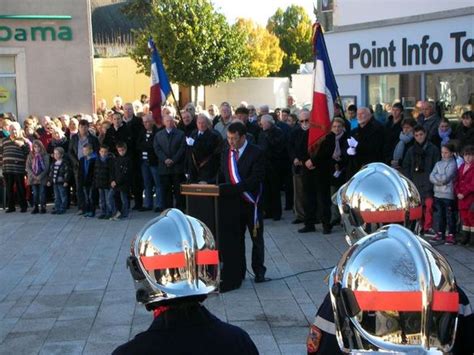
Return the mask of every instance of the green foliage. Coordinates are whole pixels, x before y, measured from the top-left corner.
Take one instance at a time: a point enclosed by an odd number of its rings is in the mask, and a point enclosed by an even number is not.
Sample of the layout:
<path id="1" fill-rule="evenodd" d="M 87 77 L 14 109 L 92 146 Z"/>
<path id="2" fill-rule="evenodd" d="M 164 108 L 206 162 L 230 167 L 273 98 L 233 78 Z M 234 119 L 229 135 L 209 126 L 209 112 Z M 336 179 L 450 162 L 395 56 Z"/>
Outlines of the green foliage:
<path id="1" fill-rule="evenodd" d="M 129 54 L 137 63 L 141 71 L 149 75 L 150 65 L 150 54 L 146 44 L 151 35 L 163 60 L 168 75 L 172 82 L 188 86 L 211 85 L 219 81 L 227 81 L 247 74 L 249 63 L 244 43 L 244 33 L 228 25 L 224 16 L 216 12 L 209 0 L 162 0 L 158 1 L 134 0 L 127 7 L 127 15 L 132 16 L 140 16 L 144 25 L 142 29 L 134 31 L 136 47 Z"/>
<path id="2" fill-rule="evenodd" d="M 273 34 L 269 33 L 267 29 L 255 24 L 252 20 L 246 19 L 238 19 L 235 25 L 244 34 L 247 52 L 247 56 L 250 60 L 249 67 L 249 76 L 256 77 L 265 77 L 273 72 L 277 72 L 281 67 L 284 54 L 280 47 L 278 38 Z"/>
<path id="3" fill-rule="evenodd" d="M 280 7 L 268 21 L 267 26 L 268 31 L 275 34 L 280 39 L 280 46 L 284 52 L 283 64 L 278 74 L 282 76 L 289 76 L 297 71 L 300 64 L 313 61 L 311 44 L 312 26 L 311 21 L 304 8 L 296 5 L 291 5 L 284 12 Z"/>

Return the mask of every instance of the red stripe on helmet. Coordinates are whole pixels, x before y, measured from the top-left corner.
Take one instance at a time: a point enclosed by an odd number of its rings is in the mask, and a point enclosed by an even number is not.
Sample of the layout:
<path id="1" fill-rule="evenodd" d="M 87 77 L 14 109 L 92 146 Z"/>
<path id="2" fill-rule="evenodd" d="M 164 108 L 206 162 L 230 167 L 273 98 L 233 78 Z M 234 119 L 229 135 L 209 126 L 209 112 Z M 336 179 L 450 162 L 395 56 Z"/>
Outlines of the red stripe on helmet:
<path id="1" fill-rule="evenodd" d="M 385 211 L 360 211 L 360 214 L 365 223 L 386 223 L 403 222 L 405 219 L 405 210 L 389 210 Z M 410 208 L 409 213 L 409 219 L 413 220 L 421 218 L 422 211 L 421 207 L 417 207 L 413 208 Z"/>
<path id="2" fill-rule="evenodd" d="M 353 291 L 359 307 L 363 311 L 393 311 L 414 312 L 418 312 L 422 311 L 422 292 L 402 292 L 380 291 Z M 459 296 L 457 292 L 451 292 L 433 291 L 432 311 L 454 312 L 458 313 L 459 303 Z"/>
<path id="3" fill-rule="evenodd" d="M 145 256 L 141 256 L 140 259 L 145 269 L 149 271 L 152 270 L 172 268 L 182 268 L 186 266 L 186 261 L 185 256 L 183 252 L 173 253 L 162 255 Z M 205 250 L 196 252 L 196 265 L 216 265 L 219 263 L 218 254 L 218 250 Z"/>

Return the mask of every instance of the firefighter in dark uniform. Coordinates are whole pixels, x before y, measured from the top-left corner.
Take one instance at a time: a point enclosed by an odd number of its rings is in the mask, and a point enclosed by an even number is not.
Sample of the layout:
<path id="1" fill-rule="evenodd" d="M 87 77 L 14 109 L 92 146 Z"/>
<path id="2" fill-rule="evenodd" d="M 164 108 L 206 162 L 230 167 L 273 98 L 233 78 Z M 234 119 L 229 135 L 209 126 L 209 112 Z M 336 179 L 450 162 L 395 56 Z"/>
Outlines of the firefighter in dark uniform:
<path id="1" fill-rule="evenodd" d="M 153 312 L 154 319 L 149 329 L 135 336 L 135 338 L 115 349 L 113 355 L 130 354 L 258 354 L 258 350 L 247 333 L 238 327 L 221 321 L 207 310 L 201 303 L 209 294 L 217 290 L 219 283 L 219 266 L 218 253 L 212 233 L 202 222 L 184 214 L 176 209 L 168 209 L 156 218 L 147 223 L 132 242 L 131 255 L 126 261 L 135 282 L 137 301 L 144 304 L 146 309 Z"/>
<path id="2" fill-rule="evenodd" d="M 452 270 L 446 259 L 428 243 L 408 229 L 420 216 L 421 197 L 412 183 L 397 171 L 381 163 L 372 163 L 363 168 L 347 183 L 341 187 L 335 196 L 350 246 L 331 273 L 329 279 L 329 292 L 318 310 L 307 339 L 307 354 L 331 354 L 380 352 L 430 354 L 434 353 L 469 354 L 474 353 L 474 318 L 467 296 L 457 284 Z M 368 233 L 381 226 L 375 233 Z M 386 207 L 390 200 L 390 208 Z"/>

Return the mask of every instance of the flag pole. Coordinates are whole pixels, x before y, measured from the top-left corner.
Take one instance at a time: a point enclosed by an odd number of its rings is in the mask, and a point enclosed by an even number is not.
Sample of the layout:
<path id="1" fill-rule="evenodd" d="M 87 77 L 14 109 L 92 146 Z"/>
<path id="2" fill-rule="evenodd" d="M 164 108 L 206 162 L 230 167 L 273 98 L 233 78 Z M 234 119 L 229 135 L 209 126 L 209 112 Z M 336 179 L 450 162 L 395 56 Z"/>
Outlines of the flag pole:
<path id="1" fill-rule="evenodd" d="M 172 86 L 171 84 L 171 92 L 175 106 L 177 110 L 177 113 L 181 121 L 183 121 L 183 118 L 182 118 L 180 110 L 178 105 L 178 101 L 176 100 Z"/>

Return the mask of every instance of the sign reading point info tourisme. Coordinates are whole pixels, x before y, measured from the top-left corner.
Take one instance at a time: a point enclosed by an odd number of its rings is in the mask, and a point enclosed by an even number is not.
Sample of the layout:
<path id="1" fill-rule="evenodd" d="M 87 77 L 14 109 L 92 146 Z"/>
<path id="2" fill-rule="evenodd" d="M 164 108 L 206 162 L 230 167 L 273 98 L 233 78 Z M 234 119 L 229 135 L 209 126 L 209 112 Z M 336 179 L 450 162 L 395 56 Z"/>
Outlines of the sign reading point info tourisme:
<path id="1" fill-rule="evenodd" d="M 446 19 L 404 24 L 350 31 L 335 32 L 327 35 L 327 45 L 331 56 L 335 73 L 339 75 L 344 74 L 375 73 L 435 70 L 464 69 L 474 69 L 474 25 L 474 15 Z"/>

